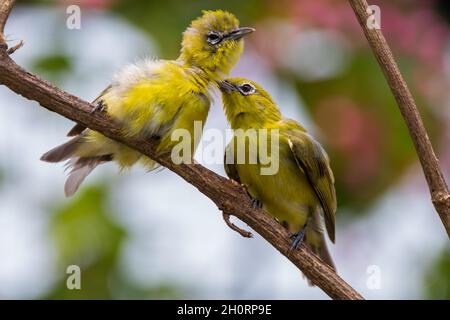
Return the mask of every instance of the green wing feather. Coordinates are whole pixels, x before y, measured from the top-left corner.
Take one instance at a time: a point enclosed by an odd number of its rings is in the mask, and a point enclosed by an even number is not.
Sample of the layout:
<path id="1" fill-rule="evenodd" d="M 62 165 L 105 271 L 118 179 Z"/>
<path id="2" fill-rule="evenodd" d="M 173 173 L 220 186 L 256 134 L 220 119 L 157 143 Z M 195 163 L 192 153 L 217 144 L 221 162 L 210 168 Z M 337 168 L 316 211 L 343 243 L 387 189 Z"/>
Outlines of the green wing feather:
<path id="1" fill-rule="evenodd" d="M 331 241 L 335 243 L 335 215 L 337 207 L 333 173 L 331 169 L 328 156 L 322 146 L 306 133 L 299 130 L 293 130 L 289 136 L 289 145 L 296 161 L 300 169 L 304 172 L 318 197 L 321 203 L 323 209 L 326 228 Z"/>

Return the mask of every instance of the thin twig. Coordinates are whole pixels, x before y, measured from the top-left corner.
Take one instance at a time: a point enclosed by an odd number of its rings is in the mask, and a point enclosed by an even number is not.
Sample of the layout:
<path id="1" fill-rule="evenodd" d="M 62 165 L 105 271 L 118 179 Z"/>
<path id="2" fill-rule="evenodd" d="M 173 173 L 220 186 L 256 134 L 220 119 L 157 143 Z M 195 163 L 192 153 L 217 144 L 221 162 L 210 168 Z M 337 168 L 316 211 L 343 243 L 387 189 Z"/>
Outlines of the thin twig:
<path id="1" fill-rule="evenodd" d="M 22 39 L 20 42 L 12 47 L 8 48 L 7 53 L 9 55 L 13 54 L 16 51 L 22 47 L 23 47 L 24 43 L 24 42 Z"/>
<path id="2" fill-rule="evenodd" d="M 0 50 L 0 83 L 26 98 L 38 102 L 42 106 L 63 116 L 124 144 L 144 154 L 177 174 L 212 200 L 224 212 L 231 213 L 251 227 L 281 253 L 286 256 L 291 243 L 287 231 L 269 215 L 261 209 L 252 207 L 252 202 L 250 198 L 242 188 L 224 177 L 220 176 L 196 163 L 176 165 L 172 162 L 169 155 L 160 155 L 155 152 L 151 141 L 140 138 L 124 136 L 121 126 L 102 112 L 92 112 L 95 106 L 67 93 L 21 68 L 9 56 L 3 46 Z M 307 248 L 303 245 L 287 258 L 308 277 L 310 281 L 319 287 L 333 299 L 364 299 L 361 295 L 341 278 L 328 266 Z"/>
<path id="3" fill-rule="evenodd" d="M 251 232 L 244 230 L 240 228 L 230 221 L 230 214 L 223 212 L 223 218 L 228 227 L 240 234 L 242 236 L 248 238 L 252 238 L 253 236 Z"/>
<path id="4" fill-rule="evenodd" d="M 367 22 L 371 14 L 366 0 L 348 0 L 353 9 L 369 43 L 376 58 L 385 76 L 408 128 L 411 137 L 417 152 L 430 192 L 432 201 L 436 210 L 439 215 L 449 237 L 450 237 L 450 195 L 437 158 L 435 154 L 413 97 L 401 73 L 390 49 L 380 29 L 370 28 Z"/>

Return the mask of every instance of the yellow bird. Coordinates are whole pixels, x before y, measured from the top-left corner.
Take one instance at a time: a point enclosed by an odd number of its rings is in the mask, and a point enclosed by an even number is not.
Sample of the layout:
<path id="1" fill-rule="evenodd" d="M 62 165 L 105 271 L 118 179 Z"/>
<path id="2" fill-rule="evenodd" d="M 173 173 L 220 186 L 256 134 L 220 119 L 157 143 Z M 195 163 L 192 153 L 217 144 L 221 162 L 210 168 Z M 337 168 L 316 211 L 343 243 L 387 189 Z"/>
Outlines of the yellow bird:
<path id="1" fill-rule="evenodd" d="M 97 106 L 96 110 L 105 112 L 124 126 L 126 135 L 157 139 L 156 152 L 168 152 L 177 142 L 171 139 L 172 132 L 178 129 L 188 130 L 194 137 L 194 122 L 199 121 L 203 127 L 210 107 L 211 89 L 216 85 L 218 80 L 223 80 L 237 62 L 243 50 L 243 37 L 255 30 L 247 27 L 239 27 L 239 22 L 235 16 L 225 11 L 203 11 L 203 15 L 192 22 L 183 35 L 181 52 L 178 60 L 146 60 L 127 66 L 118 72 L 111 84 L 93 101 Z M 71 170 L 65 185 L 65 196 L 72 196 L 89 173 L 99 164 L 110 161 L 117 161 L 122 168 L 131 166 L 140 160 L 151 170 L 158 166 L 155 162 L 139 153 L 98 133 L 78 124 L 67 135 L 76 137 L 43 155 L 41 160 L 49 162 L 58 162 L 67 160 Z M 192 143 L 192 156 L 197 146 Z M 195 142 L 200 139 L 190 139 Z"/>
<path id="2" fill-rule="evenodd" d="M 225 156 L 225 169 L 228 176 L 246 186 L 255 206 L 260 206 L 282 223 L 292 232 L 294 239 L 291 250 L 297 248 L 303 241 L 329 265 L 334 269 L 336 268 L 328 251 L 324 235 L 324 224 L 331 242 L 335 243 L 335 223 L 336 201 L 333 176 L 328 156 L 320 144 L 311 137 L 303 127 L 294 120 L 284 118 L 270 95 L 260 86 L 252 81 L 234 77 L 220 83 L 224 109 L 234 133 L 233 137 L 226 149 Z M 278 161 L 275 171 L 264 174 L 263 168 L 267 168 L 267 160 L 261 161 L 262 146 L 271 146 L 268 155 L 273 161 Z M 266 135 L 249 134 L 250 130 L 261 132 L 266 131 Z M 240 129 L 241 137 L 236 133 Z M 266 137 L 268 141 L 261 141 Z"/>

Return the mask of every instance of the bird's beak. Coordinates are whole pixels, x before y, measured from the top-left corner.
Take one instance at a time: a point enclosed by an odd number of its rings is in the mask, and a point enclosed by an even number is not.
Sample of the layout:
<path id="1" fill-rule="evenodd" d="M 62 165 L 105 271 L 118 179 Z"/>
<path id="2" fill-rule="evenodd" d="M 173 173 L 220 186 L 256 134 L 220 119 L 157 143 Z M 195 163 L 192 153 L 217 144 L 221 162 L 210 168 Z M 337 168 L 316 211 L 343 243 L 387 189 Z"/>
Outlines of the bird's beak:
<path id="1" fill-rule="evenodd" d="M 224 81 L 222 81 L 218 82 L 219 88 L 222 90 L 220 91 L 224 91 L 228 93 L 232 92 L 237 90 L 235 86 L 226 80 Z"/>
<path id="2" fill-rule="evenodd" d="M 254 32 L 255 30 L 254 28 L 248 27 L 241 27 L 229 33 L 227 36 L 228 39 L 237 40 L 238 40 L 249 34 Z"/>

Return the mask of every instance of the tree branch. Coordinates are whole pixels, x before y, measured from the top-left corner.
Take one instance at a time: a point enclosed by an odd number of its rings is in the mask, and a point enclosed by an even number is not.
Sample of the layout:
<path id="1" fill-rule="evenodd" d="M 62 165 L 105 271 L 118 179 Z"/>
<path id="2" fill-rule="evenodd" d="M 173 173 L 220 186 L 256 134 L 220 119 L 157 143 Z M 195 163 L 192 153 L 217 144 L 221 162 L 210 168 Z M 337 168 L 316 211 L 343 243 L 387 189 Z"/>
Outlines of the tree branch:
<path id="1" fill-rule="evenodd" d="M 437 158 L 435 154 L 413 97 L 408 88 L 396 63 L 392 53 L 381 31 L 375 28 L 371 29 L 368 27 L 367 22 L 371 14 L 366 0 L 349 0 L 350 3 L 378 62 L 385 76 L 393 94 L 396 100 L 401 113 L 406 123 L 418 155 L 430 192 L 432 201 L 436 210 L 439 215 L 449 237 L 450 237 L 450 195 Z"/>
<path id="2" fill-rule="evenodd" d="M 252 203 L 244 188 L 219 175 L 197 164 L 189 164 L 175 165 L 168 155 L 159 155 L 154 151 L 152 142 L 143 139 L 123 136 L 121 126 L 102 112 L 90 112 L 96 107 L 56 87 L 21 68 L 8 56 L 5 45 L 0 50 L 0 83 L 26 98 L 37 102 L 42 106 L 67 118 L 84 125 L 93 130 L 97 131 L 110 138 L 120 142 L 146 155 L 177 174 L 208 197 L 227 215 L 234 215 L 252 228 L 281 253 L 286 257 L 291 243 L 288 233 L 285 229 L 263 210 L 252 208 Z M 315 284 L 319 287 L 333 299 L 362 299 L 364 298 L 343 280 L 306 247 L 302 245 L 299 249 L 291 253 L 287 258 L 296 266 Z M 14 1 L 2 0 L 0 12 L 0 31 L 3 27 Z"/>
<path id="3" fill-rule="evenodd" d="M 1 0 L 0 7 L 0 47 L 4 46 L 6 45 L 6 41 L 4 37 L 4 27 L 11 11 L 13 6 L 14 6 L 15 0 Z"/>

